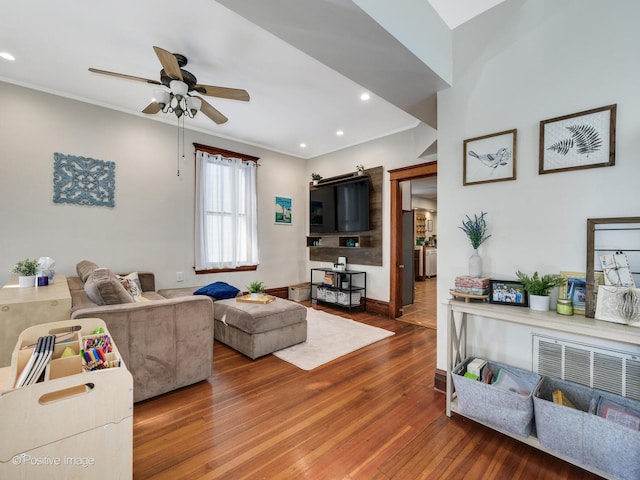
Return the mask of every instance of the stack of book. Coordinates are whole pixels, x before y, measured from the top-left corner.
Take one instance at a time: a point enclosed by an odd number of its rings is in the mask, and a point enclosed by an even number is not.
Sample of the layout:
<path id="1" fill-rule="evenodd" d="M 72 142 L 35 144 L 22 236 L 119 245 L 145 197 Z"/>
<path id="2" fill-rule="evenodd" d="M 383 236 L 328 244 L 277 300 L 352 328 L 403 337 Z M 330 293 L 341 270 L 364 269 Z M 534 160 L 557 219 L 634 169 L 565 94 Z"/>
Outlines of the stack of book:
<path id="1" fill-rule="evenodd" d="M 474 295 L 488 295 L 489 291 L 489 278 L 474 277 L 466 276 L 460 276 L 455 278 L 455 291 L 457 292 Z"/>
<path id="2" fill-rule="evenodd" d="M 27 363 L 21 373 L 16 383 L 16 388 L 34 384 L 40 380 L 44 373 L 45 368 L 51 359 L 56 341 L 56 335 L 48 335 L 39 337 L 33 352 Z"/>

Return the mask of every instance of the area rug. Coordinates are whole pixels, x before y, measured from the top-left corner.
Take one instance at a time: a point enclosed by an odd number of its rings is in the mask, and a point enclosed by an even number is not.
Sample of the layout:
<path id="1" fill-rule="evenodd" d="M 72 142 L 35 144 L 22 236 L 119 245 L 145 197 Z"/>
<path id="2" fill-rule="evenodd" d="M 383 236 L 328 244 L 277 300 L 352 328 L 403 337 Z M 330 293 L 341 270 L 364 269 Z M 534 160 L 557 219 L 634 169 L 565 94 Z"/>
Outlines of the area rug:
<path id="1" fill-rule="evenodd" d="M 311 370 L 319 366 L 385 338 L 394 335 L 394 332 L 389 331 L 344 318 L 311 308 L 307 308 L 307 341 L 273 353 L 275 356 L 294 365 L 303 370 Z"/>

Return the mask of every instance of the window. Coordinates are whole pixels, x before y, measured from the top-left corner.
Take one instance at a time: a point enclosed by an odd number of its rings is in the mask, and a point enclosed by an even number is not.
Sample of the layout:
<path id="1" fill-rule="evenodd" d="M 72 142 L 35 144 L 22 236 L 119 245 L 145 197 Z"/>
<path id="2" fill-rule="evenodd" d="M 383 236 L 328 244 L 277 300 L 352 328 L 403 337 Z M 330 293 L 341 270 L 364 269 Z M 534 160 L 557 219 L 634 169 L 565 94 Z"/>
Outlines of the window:
<path id="1" fill-rule="evenodd" d="M 256 178 L 257 158 L 204 146 L 196 145 L 196 235 L 196 273 L 203 273 L 225 270 L 255 269 L 258 263 Z"/>

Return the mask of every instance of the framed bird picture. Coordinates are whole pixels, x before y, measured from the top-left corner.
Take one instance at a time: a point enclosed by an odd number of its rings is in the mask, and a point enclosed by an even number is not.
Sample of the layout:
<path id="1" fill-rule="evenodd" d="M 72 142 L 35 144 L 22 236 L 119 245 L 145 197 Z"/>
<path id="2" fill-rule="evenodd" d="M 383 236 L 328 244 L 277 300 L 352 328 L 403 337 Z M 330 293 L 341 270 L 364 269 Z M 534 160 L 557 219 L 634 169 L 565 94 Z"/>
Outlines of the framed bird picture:
<path id="1" fill-rule="evenodd" d="M 516 157 L 517 129 L 505 131 L 464 140 L 463 167 L 463 185 L 469 185 L 511 180 L 516 180 Z"/>

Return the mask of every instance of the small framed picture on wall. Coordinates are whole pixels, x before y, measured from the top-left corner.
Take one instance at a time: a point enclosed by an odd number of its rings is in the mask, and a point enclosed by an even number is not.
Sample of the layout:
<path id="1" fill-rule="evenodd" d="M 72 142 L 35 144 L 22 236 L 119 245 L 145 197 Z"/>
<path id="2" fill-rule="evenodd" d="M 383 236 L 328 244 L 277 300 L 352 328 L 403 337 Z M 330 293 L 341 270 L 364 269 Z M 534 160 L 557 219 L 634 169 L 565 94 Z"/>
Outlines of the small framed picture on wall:
<path id="1" fill-rule="evenodd" d="M 512 180 L 516 180 L 516 155 L 517 129 L 505 131 L 464 140 L 463 165 L 463 185 L 469 185 Z"/>

